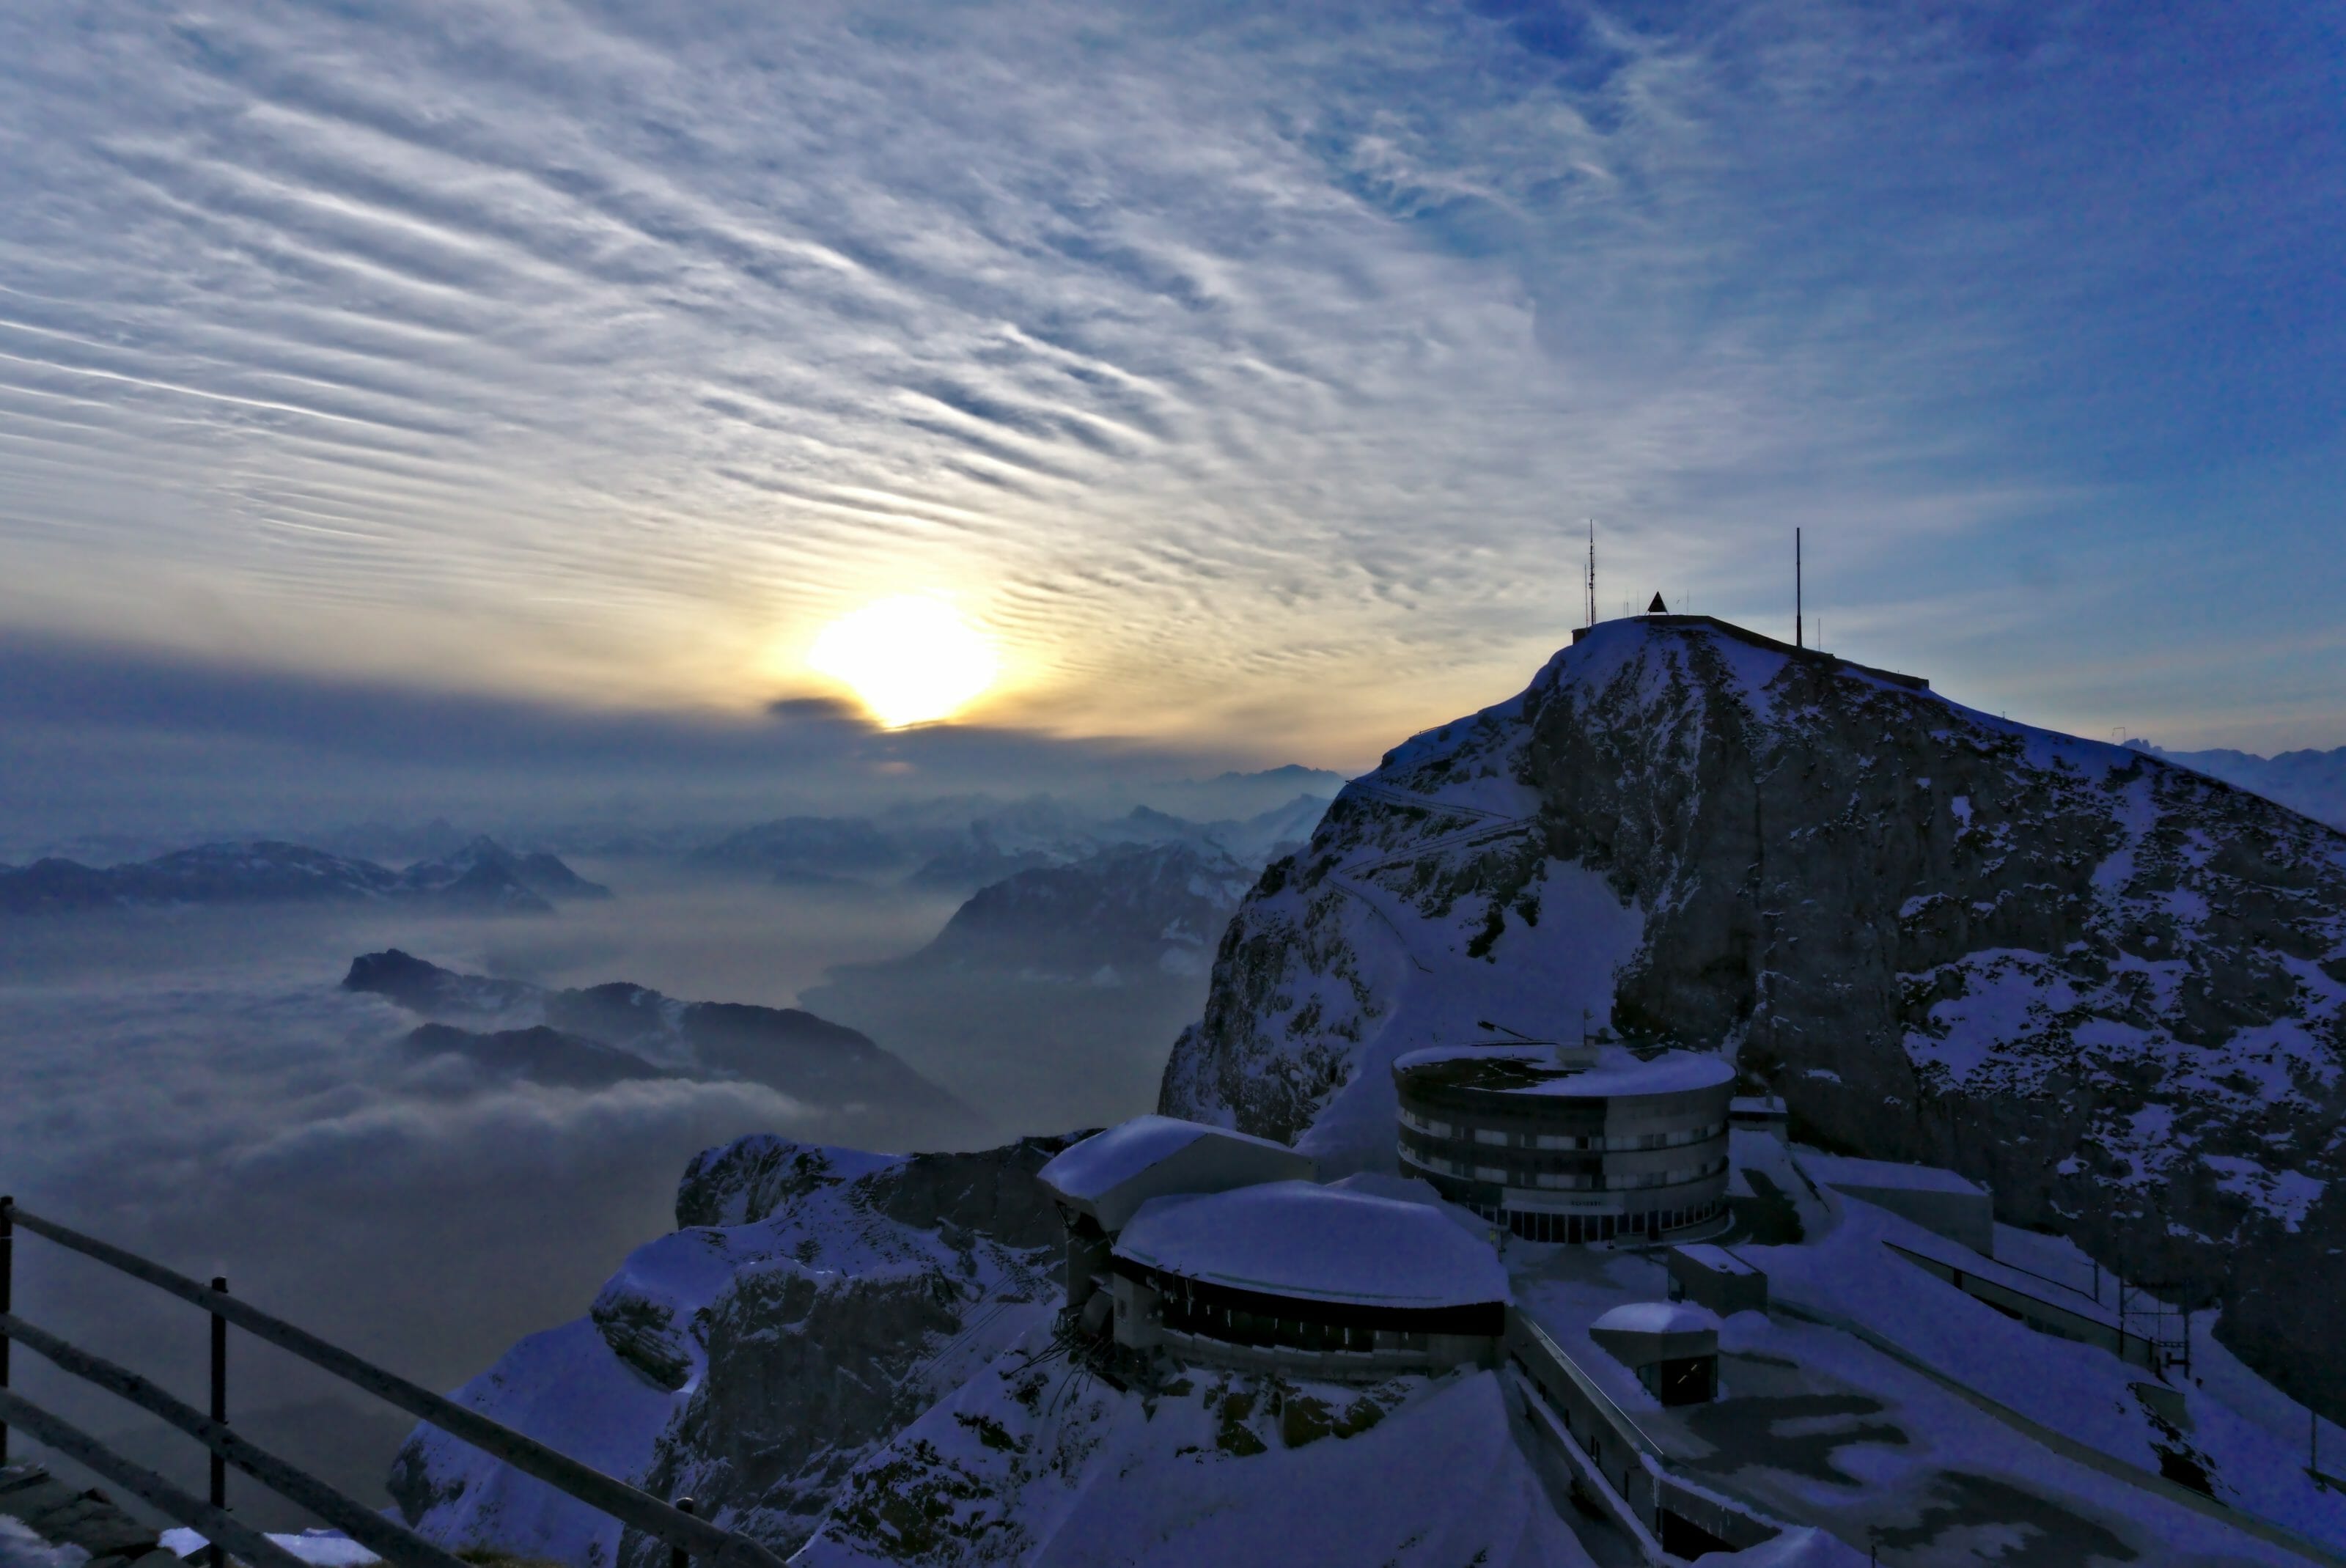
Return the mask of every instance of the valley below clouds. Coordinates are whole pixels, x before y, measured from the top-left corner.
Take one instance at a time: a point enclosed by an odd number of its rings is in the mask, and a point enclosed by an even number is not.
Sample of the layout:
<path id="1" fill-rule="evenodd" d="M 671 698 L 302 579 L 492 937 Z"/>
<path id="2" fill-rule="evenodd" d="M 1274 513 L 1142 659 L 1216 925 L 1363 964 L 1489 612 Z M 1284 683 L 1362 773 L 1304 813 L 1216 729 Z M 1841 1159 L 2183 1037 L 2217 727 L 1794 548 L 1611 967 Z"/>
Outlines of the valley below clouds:
<path id="1" fill-rule="evenodd" d="M 975 1145 L 1018 1122 L 1022 1089 L 1055 1077 L 1034 1055 L 1102 1043 L 1122 1065 L 1031 1109 L 1044 1118 L 1106 1120 L 1148 1108 L 1172 1031 L 1202 997 L 1204 975 L 1165 977 L 1130 995 L 1093 985 L 1055 1029 L 1066 986 L 994 985 L 982 1054 L 941 1029 L 878 1045 L 980 1111 L 826 1103 L 710 1070 L 577 1087 L 408 1042 L 424 1018 L 385 997 L 342 988 L 354 955 L 396 946 L 457 970 L 563 987 L 626 980 L 681 998 L 786 1007 L 833 967 L 900 959 L 934 937 L 959 899 L 915 889 L 791 886 L 680 872 L 666 861 L 579 862 L 618 896 L 548 918 L 435 916 L 384 908 L 138 911 L 8 921 L 0 964 L 0 1169 L 24 1206 L 197 1275 L 226 1274 L 234 1292 L 433 1387 L 454 1387 L 521 1336 L 573 1318 L 627 1249 L 670 1227 L 677 1178 L 696 1152 L 753 1131 L 881 1150 Z M 100 1352 L 148 1368 L 184 1392 L 201 1388 L 204 1324 L 189 1308 L 43 1243 L 18 1247 L 18 1300 Z M 237 1351 L 235 1419 L 254 1441 L 317 1456 L 329 1479 L 363 1499 L 379 1499 L 391 1455 L 411 1423 L 257 1346 Z M 36 1363 L 18 1380 L 189 1485 L 200 1480 L 193 1448 L 145 1431 Z M 909 972 L 896 978 L 882 1023 L 940 1024 L 983 979 L 930 995 Z M 250 1516 L 288 1528 L 301 1516 L 256 1492 Z"/>

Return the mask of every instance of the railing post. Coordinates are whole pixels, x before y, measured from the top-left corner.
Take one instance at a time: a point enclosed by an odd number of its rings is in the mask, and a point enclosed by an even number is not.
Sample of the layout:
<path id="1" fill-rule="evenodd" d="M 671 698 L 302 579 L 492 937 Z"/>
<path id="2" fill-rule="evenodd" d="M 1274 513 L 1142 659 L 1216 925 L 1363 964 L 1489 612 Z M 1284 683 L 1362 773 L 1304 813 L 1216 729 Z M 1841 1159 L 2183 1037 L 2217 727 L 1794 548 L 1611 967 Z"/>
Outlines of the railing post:
<path id="1" fill-rule="evenodd" d="M 13 1196 L 0 1196 L 0 1313 L 13 1312 L 12 1291 L 13 1258 Z M 10 1339 L 0 1334 L 0 1390 L 9 1387 Z M 0 1422 L 0 1464 L 5 1464 L 7 1457 L 8 1430 L 4 1420 Z"/>
<path id="2" fill-rule="evenodd" d="M 216 1312 L 210 1315 L 209 1369 L 210 1373 L 210 1420 L 224 1424 L 228 1421 L 227 1397 L 227 1321 Z M 214 1508 L 226 1509 L 226 1464 L 223 1456 L 214 1451 L 209 1457 L 209 1502 Z M 226 1550 L 216 1542 L 209 1549 L 209 1568 L 227 1568 Z M 229 1290 L 226 1277 L 215 1277 L 210 1283 L 212 1290 L 224 1294 Z"/>
<path id="3" fill-rule="evenodd" d="M 669 1555 L 669 1568 L 688 1568 L 688 1553 L 685 1548 L 672 1545 Z M 696 1511 L 695 1500 L 688 1496 L 677 1500 L 674 1505 L 678 1512 L 691 1516 Z"/>

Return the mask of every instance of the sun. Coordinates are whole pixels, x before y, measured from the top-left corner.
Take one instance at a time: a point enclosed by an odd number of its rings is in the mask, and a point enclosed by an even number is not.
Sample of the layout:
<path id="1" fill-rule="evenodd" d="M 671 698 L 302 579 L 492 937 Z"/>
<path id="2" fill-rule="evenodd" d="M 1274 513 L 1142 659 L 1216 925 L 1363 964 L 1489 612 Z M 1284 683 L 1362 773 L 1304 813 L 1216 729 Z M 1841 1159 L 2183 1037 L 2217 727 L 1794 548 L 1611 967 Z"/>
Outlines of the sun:
<path id="1" fill-rule="evenodd" d="M 848 686 L 882 725 L 892 729 L 950 718 L 986 690 L 995 677 L 999 664 L 993 643 L 943 598 L 909 594 L 872 602 L 830 624 L 817 636 L 806 657 L 810 667 Z"/>

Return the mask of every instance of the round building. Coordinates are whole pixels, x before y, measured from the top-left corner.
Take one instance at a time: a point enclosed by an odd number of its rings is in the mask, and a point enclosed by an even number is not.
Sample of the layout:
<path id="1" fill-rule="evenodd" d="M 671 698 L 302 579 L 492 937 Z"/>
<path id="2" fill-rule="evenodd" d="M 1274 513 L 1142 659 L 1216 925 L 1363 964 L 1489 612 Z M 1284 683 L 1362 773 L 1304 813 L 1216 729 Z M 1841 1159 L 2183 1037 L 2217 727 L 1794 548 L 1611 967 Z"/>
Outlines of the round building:
<path id="1" fill-rule="evenodd" d="M 1681 1051 L 1639 1054 L 1615 1044 L 1577 1049 L 1512 1044 L 1443 1048 L 1409 1053 L 1395 1062 L 1401 1171 L 1427 1180 L 1443 1196 L 1535 1242 L 1584 1243 L 1627 1237 L 1678 1240 L 1706 1235 L 1726 1222 L 1729 1110 L 1737 1074 L 1720 1056 Z"/>

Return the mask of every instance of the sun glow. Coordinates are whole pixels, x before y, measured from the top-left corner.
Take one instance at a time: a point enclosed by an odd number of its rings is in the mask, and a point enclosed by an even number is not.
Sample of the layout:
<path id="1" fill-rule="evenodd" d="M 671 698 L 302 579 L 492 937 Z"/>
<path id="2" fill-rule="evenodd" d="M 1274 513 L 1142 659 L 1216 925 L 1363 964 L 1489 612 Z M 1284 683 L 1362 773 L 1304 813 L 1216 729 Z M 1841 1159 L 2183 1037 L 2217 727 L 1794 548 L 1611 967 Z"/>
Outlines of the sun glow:
<path id="1" fill-rule="evenodd" d="M 892 729 L 950 718 L 987 689 L 996 676 L 999 663 L 993 643 L 943 599 L 913 594 L 881 600 L 861 607 L 826 626 L 815 639 L 806 657 L 809 667 L 849 687 L 882 725 Z"/>

